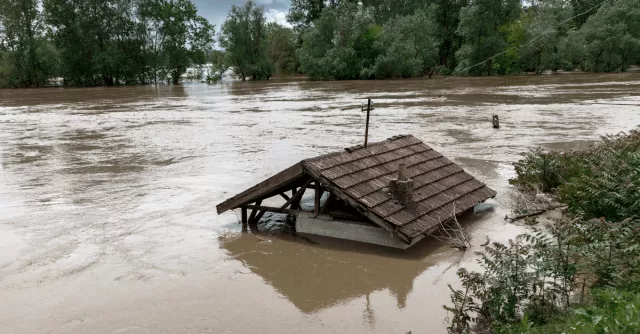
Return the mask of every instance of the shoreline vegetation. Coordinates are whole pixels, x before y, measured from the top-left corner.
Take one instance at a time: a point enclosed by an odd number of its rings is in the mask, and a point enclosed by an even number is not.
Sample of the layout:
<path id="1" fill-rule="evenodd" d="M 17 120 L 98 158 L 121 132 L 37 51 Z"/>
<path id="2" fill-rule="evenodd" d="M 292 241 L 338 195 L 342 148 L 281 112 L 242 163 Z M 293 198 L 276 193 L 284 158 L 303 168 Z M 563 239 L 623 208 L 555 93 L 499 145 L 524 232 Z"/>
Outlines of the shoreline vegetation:
<path id="1" fill-rule="evenodd" d="M 192 0 L 0 0 L 0 87 L 39 87 L 52 85 L 52 78 L 62 78 L 57 85 L 78 87 L 123 85 L 176 84 L 183 80 L 203 80 L 217 82 L 227 73 L 240 80 L 267 80 L 277 75 L 298 74 L 313 80 L 347 80 L 426 77 L 456 75 L 497 75 L 557 72 L 623 72 L 640 63 L 640 0 L 519 1 L 385 0 L 292 0 L 287 18 L 290 27 L 266 21 L 264 9 L 252 1 L 232 7 L 221 27 L 215 27 L 199 14 Z"/>
<path id="2" fill-rule="evenodd" d="M 449 333 L 640 333 L 640 133 L 639 129 L 607 137 L 588 150 L 568 152 L 546 151 L 539 148 L 523 154 L 523 158 L 515 164 L 516 177 L 509 182 L 520 192 L 519 200 L 514 207 L 515 214 L 537 211 L 540 205 L 553 208 L 563 206 L 561 217 L 541 226 L 534 215 L 525 219 L 526 224 L 535 225 L 532 232 L 521 235 L 505 244 L 497 243 L 488 244 L 483 252 L 478 252 L 482 272 L 470 272 L 463 268 L 459 269 L 460 289 L 451 288 L 451 304 L 443 306 L 449 313 Z"/>

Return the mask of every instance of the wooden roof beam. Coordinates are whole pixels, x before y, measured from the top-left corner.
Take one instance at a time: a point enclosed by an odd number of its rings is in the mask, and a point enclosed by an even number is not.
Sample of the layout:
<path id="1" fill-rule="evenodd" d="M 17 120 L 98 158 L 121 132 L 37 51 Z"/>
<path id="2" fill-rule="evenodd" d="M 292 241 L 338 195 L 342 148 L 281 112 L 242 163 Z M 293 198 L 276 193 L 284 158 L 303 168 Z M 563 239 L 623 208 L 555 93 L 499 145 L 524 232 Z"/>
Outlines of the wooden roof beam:
<path id="1" fill-rule="evenodd" d="M 307 167 L 306 162 L 303 162 L 305 172 L 309 174 L 318 181 L 320 181 L 324 186 L 330 190 L 330 192 L 342 200 L 346 202 L 374 223 L 388 231 L 391 235 L 396 236 L 409 245 L 412 241 L 401 232 L 387 224 L 385 220 L 370 211 L 370 210 L 347 194 L 338 187 L 333 185 L 330 181 L 323 177 L 322 175 L 311 168 Z"/>

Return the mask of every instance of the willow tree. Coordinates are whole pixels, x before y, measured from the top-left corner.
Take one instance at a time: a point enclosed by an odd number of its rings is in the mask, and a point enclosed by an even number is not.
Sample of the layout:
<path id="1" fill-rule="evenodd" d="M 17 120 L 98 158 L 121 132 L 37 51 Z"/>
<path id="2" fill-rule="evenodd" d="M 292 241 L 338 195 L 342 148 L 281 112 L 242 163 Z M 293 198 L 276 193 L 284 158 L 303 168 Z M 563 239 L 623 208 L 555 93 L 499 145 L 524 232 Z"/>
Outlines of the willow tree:
<path id="1" fill-rule="evenodd" d="M 58 58 L 57 53 L 51 42 L 45 38 L 45 30 L 41 14 L 38 9 L 38 0 L 0 0 L 0 87 L 35 87 L 45 85 L 51 77 L 57 73 Z"/>
<path id="2" fill-rule="evenodd" d="M 562 51 L 565 57 L 584 70 L 591 71 L 624 71 L 632 64 L 640 64 L 640 0 L 617 0 L 610 2 L 605 2 L 595 15 L 590 16 L 584 25 L 578 30 L 572 30 L 562 44 Z"/>
<path id="3" fill-rule="evenodd" d="M 413 77 L 422 75 L 433 69 L 438 63 L 438 54 L 437 39 L 438 35 L 437 24 L 433 16 L 433 10 L 423 9 L 412 15 L 397 17 L 386 23 L 376 42 L 376 47 L 380 50 L 380 54 L 376 59 L 372 74 L 377 78 L 398 77 Z"/>
<path id="4" fill-rule="evenodd" d="M 179 82 L 182 76 L 190 65 L 203 65 L 206 61 L 207 54 L 212 49 L 214 28 L 206 19 L 198 15 L 196 6 L 189 0 L 143 0 L 144 6 L 141 11 L 142 22 L 145 22 L 146 31 L 145 42 L 148 52 L 148 57 L 153 68 L 153 75 L 156 81 L 158 77 L 168 74 L 174 84 Z"/>
<path id="5" fill-rule="evenodd" d="M 273 65 L 268 56 L 268 41 L 266 27 L 266 21 L 263 8 L 256 6 L 253 1 L 248 1 L 242 6 L 233 6 L 227 17 L 222 27 L 222 33 L 220 37 L 220 45 L 226 49 L 228 59 L 231 67 L 236 76 L 244 81 L 248 78 L 255 80 L 268 80 L 273 73 Z"/>
<path id="6" fill-rule="evenodd" d="M 458 61 L 456 72 L 463 74 L 491 74 L 494 70 L 495 55 L 506 49 L 507 45 L 504 27 L 513 20 L 520 16 L 522 12 L 521 0 L 472 0 L 469 5 L 463 8 L 460 13 L 460 21 L 457 32 L 463 39 L 463 44 L 456 54 Z"/>
<path id="7" fill-rule="evenodd" d="M 301 71 L 316 80 L 334 80 L 357 79 L 371 76 L 370 69 L 374 62 L 377 55 L 374 45 L 381 28 L 375 24 L 372 9 L 360 5 L 345 3 L 336 8 L 326 8 L 320 18 L 314 22 L 313 28 L 304 34 L 302 47 L 298 51 L 298 55 Z"/>

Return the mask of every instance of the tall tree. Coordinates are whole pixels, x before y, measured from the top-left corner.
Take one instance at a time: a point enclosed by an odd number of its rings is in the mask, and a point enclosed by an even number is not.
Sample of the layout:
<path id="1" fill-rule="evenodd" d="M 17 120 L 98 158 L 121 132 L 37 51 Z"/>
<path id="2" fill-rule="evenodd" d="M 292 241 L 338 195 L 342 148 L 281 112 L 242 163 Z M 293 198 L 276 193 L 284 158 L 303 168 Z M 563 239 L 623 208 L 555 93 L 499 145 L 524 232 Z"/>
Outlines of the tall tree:
<path id="1" fill-rule="evenodd" d="M 598 10 L 596 14 L 592 15 L 580 29 L 571 31 L 562 44 L 562 51 L 565 56 L 584 70 L 593 71 L 625 71 L 631 63 L 640 63 L 640 0 L 615 0 L 606 3 Z"/>
<path id="2" fill-rule="evenodd" d="M 462 36 L 464 41 L 456 56 L 459 62 L 456 69 L 457 73 L 482 74 L 491 74 L 494 69 L 494 61 L 492 57 L 504 50 L 507 45 L 503 27 L 522 13 L 520 0 L 479 0 L 471 2 L 460 11 L 460 21 L 457 32 Z"/>
<path id="3" fill-rule="evenodd" d="M 536 6 L 529 7 L 520 21 L 523 23 L 524 33 L 522 42 L 522 46 L 519 51 L 519 55 L 525 69 L 539 74 L 546 70 L 556 71 L 564 65 L 558 48 L 562 34 L 566 34 L 567 29 L 559 24 L 571 17 L 571 9 L 561 1 L 555 0 L 546 0 L 538 2 Z"/>
<path id="4" fill-rule="evenodd" d="M 313 79 L 325 80 L 356 79 L 363 77 L 371 77 L 370 69 L 377 55 L 374 45 L 376 38 L 380 31 L 380 27 L 374 24 L 373 10 L 360 4 L 343 3 L 338 8 L 326 8 L 320 18 L 314 22 L 313 27 L 303 35 L 303 42 L 298 54 L 301 70 Z"/>
<path id="5" fill-rule="evenodd" d="M 44 36 L 45 31 L 42 18 L 38 8 L 38 0 L 0 0 L 0 86 L 19 87 L 36 87 L 46 84 L 49 78 L 57 72 L 57 54 L 51 43 Z"/>
<path id="6" fill-rule="evenodd" d="M 268 80 L 271 76 L 273 72 L 273 66 L 270 61 L 268 55 L 268 44 L 266 28 L 266 23 L 263 8 L 256 6 L 253 1 L 248 1 L 242 6 L 233 6 L 222 28 L 222 34 L 220 38 L 220 45 L 225 48 L 229 58 L 230 64 L 235 74 L 244 81 L 248 78 L 255 80 Z"/>
<path id="7" fill-rule="evenodd" d="M 144 8 L 141 14 L 146 24 L 147 36 L 146 43 L 150 52 L 149 57 L 155 71 L 161 73 L 168 72 L 174 85 L 179 82 L 182 76 L 190 65 L 203 65 L 206 61 L 206 56 L 212 48 L 214 31 L 214 27 L 204 18 L 198 15 L 195 5 L 189 0 L 143 0 Z M 157 73 L 153 73 L 154 78 L 158 77 Z"/>
<path id="8" fill-rule="evenodd" d="M 275 73 L 280 74 L 290 74 L 296 72 L 298 66 L 295 54 L 296 50 L 295 40 L 295 36 L 292 29 L 273 22 L 266 25 L 266 29 L 268 44 L 268 48 L 267 52 L 270 60 L 274 67 Z"/>
<path id="9" fill-rule="evenodd" d="M 411 77 L 423 75 L 438 64 L 437 29 L 433 10 L 424 9 L 416 11 L 414 15 L 400 16 L 388 21 L 375 44 L 381 53 L 377 58 L 373 71 L 375 77 L 382 78 L 398 76 Z"/>
<path id="10" fill-rule="evenodd" d="M 325 8 L 335 8 L 340 0 L 291 0 L 289 11 L 287 15 L 287 21 L 294 26 L 294 27 L 299 35 L 305 30 L 310 27 L 311 23 L 320 18 L 322 13 Z"/>
<path id="11" fill-rule="evenodd" d="M 432 0 L 432 4 L 431 8 L 438 26 L 439 38 L 438 37 L 440 64 L 450 68 L 455 68 L 457 64 L 455 55 L 461 46 L 462 42 L 462 38 L 457 32 L 460 20 L 460 10 L 469 4 L 469 0 Z"/>

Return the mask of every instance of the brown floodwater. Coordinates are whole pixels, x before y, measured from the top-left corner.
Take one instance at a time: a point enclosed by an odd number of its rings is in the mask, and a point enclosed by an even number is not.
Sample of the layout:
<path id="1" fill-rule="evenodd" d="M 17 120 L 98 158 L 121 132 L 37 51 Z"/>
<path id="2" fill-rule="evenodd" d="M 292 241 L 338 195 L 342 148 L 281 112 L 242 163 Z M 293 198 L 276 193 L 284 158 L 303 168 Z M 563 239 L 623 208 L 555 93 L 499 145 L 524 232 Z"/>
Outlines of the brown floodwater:
<path id="1" fill-rule="evenodd" d="M 475 253 L 488 236 L 492 241 L 507 241 L 527 228 L 504 222 L 512 165 L 521 152 L 538 145 L 565 150 L 586 148 L 601 135 L 632 129 L 640 124 L 640 73 L 598 75 L 575 75 L 340 82 L 314 82 L 292 79 L 257 82 L 228 82 L 216 85 L 190 84 L 172 87 L 0 90 L 0 333 L 174 333 L 179 332 L 252 333 L 359 333 L 444 333 L 449 282 L 457 287 L 456 270 L 461 267 L 477 268 Z M 406 252 L 327 239 L 317 244 L 271 236 L 240 233 L 237 213 L 216 214 L 215 204 L 302 159 L 362 143 L 364 116 L 359 107 L 368 96 L 374 98 L 375 108 L 371 116 L 370 142 L 409 132 L 429 144 L 497 191 L 496 211 L 472 216 L 461 221 L 471 239 L 472 249 L 463 253 L 429 238 Z M 499 114 L 502 127 L 498 131 L 491 127 L 491 114 Z"/>

